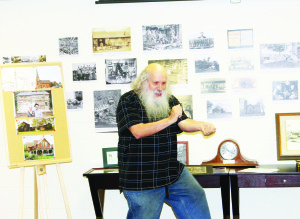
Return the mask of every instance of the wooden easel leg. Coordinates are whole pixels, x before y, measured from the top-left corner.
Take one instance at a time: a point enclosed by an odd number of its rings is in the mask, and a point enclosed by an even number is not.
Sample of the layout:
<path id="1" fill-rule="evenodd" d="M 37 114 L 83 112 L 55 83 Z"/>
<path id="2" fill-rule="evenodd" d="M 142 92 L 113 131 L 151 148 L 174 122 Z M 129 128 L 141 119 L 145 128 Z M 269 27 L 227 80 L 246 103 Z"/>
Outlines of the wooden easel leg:
<path id="1" fill-rule="evenodd" d="M 38 219 L 38 197 L 37 182 L 37 177 L 35 167 L 33 168 L 34 172 L 34 219 Z"/>
<path id="2" fill-rule="evenodd" d="M 67 214 L 68 219 L 72 219 L 70 209 L 68 201 L 66 192 L 63 179 L 61 170 L 60 165 L 61 164 L 56 164 L 58 176 L 59 178 L 61 188 L 64 201 Z"/>
<path id="3" fill-rule="evenodd" d="M 37 180 L 37 186 L 38 194 L 38 198 L 39 214 L 39 218 L 42 219 L 43 217 L 43 209 L 42 205 L 41 192 L 40 179 L 39 179 L 37 167 L 35 167 Z"/>
<path id="4" fill-rule="evenodd" d="M 47 218 L 50 219 L 49 203 L 48 189 L 47 180 L 47 175 L 45 174 L 43 175 L 44 181 L 44 186 L 45 194 L 46 204 L 46 208 Z"/>
<path id="5" fill-rule="evenodd" d="M 20 182 L 20 206 L 19 215 L 19 219 L 22 219 L 23 217 L 24 201 L 24 177 L 25 167 L 21 167 L 20 172 L 21 173 L 20 176 L 21 181 Z"/>

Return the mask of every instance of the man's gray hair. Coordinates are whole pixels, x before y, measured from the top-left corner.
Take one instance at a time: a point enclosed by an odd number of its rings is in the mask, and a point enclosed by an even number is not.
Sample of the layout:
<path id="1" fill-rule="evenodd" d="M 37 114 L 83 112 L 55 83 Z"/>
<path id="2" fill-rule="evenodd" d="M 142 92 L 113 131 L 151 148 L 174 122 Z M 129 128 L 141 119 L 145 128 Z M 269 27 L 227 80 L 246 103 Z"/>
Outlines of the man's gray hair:
<path id="1" fill-rule="evenodd" d="M 149 69 L 145 68 L 136 78 L 133 82 L 132 80 L 131 87 L 131 89 L 135 91 L 134 92 L 138 94 L 139 96 L 141 92 L 144 84 L 148 80 L 150 71 Z"/>

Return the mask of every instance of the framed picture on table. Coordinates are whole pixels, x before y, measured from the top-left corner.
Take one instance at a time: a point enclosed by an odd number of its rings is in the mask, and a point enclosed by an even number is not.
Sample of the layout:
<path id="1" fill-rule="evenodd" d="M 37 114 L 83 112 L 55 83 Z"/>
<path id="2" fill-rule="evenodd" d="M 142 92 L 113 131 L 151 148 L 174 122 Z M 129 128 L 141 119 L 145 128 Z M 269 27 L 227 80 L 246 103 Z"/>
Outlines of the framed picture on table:
<path id="1" fill-rule="evenodd" d="M 103 160 L 103 166 L 104 168 L 113 167 L 117 167 L 118 165 L 118 148 L 116 147 L 112 147 L 114 148 L 102 148 Z"/>
<path id="2" fill-rule="evenodd" d="M 187 165 L 189 165 L 188 148 L 188 141 L 178 141 L 177 144 L 177 157 L 178 161 L 179 161 L 184 164 Z"/>

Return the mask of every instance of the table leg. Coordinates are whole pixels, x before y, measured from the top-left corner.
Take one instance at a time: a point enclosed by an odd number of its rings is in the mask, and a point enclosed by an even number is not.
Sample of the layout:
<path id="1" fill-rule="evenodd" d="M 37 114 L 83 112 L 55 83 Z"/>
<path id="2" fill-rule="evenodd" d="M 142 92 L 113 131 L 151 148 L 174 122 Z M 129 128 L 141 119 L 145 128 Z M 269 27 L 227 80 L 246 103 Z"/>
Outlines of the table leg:
<path id="1" fill-rule="evenodd" d="M 238 219 L 240 218 L 239 207 L 239 193 L 238 180 L 238 176 L 234 175 L 232 175 L 231 177 L 230 175 L 231 190 L 232 208 L 233 217 L 234 219 Z"/>
<path id="2" fill-rule="evenodd" d="M 228 175 L 224 176 L 221 176 L 220 178 L 222 202 L 223 212 L 223 218 L 226 219 L 230 219 L 230 185 L 230 180 Z"/>
<path id="3" fill-rule="evenodd" d="M 104 198 L 105 190 L 103 189 L 99 189 L 98 191 L 95 181 L 93 179 L 89 178 L 90 189 L 93 203 L 96 216 L 96 219 L 103 219 L 103 212 Z"/>

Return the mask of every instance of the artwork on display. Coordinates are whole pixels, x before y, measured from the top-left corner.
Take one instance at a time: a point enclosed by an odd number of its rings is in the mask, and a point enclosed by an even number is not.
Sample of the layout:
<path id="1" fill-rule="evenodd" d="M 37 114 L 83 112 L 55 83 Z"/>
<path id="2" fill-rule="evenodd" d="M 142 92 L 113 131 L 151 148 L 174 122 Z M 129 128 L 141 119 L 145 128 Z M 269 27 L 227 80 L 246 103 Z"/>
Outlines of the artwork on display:
<path id="1" fill-rule="evenodd" d="M 105 168 L 112 167 L 118 167 L 118 148 L 116 147 L 112 147 L 114 148 L 102 148 L 103 163 L 103 167 Z"/>
<path id="2" fill-rule="evenodd" d="M 54 117 L 48 117 L 44 118 L 38 118 L 20 119 L 16 120 L 16 124 L 17 134 L 25 134 L 34 133 L 34 134 L 38 133 L 40 134 L 44 132 L 48 132 L 55 131 L 55 122 Z"/>
<path id="3" fill-rule="evenodd" d="M 59 55 L 62 56 L 70 56 L 77 55 L 79 54 L 78 43 L 78 37 L 66 37 L 64 38 L 59 38 Z"/>
<path id="4" fill-rule="evenodd" d="M 214 36 L 212 32 L 193 32 L 189 34 L 189 49 L 194 50 L 198 50 L 205 49 L 205 50 L 209 49 L 213 49 L 214 47 Z"/>
<path id="5" fill-rule="evenodd" d="M 272 92 L 273 100 L 298 100 L 298 81 L 296 80 L 294 81 L 273 81 L 272 84 Z"/>
<path id="6" fill-rule="evenodd" d="M 261 116 L 265 116 L 265 106 L 264 99 L 260 97 L 251 97 L 247 98 L 240 98 L 239 100 L 240 116 L 243 117 Z"/>
<path id="7" fill-rule="evenodd" d="M 119 89 L 117 90 L 108 90 L 94 91 L 94 105 L 95 127 L 95 131 L 98 132 L 116 132 L 117 130 L 116 115 L 116 111 L 119 99 L 120 99 L 121 95 L 121 90 Z"/>
<path id="8" fill-rule="evenodd" d="M 226 80 L 223 78 L 206 78 L 201 80 L 201 93 L 203 94 L 216 93 L 226 93 Z"/>
<path id="9" fill-rule="evenodd" d="M 163 66 L 167 72 L 170 85 L 181 84 L 187 84 L 188 82 L 188 74 L 187 63 L 187 59 L 171 59 L 167 60 L 148 60 L 148 64 L 155 63 L 157 63 Z"/>
<path id="10" fill-rule="evenodd" d="M 93 53 L 115 52 L 131 51 L 131 31 L 130 27 L 113 27 L 109 28 L 94 28 L 92 29 Z"/>
<path id="11" fill-rule="evenodd" d="M 219 72 L 219 58 L 217 54 L 205 54 L 201 55 L 198 55 L 195 59 L 195 73 L 206 73 Z"/>
<path id="12" fill-rule="evenodd" d="M 250 52 L 240 52 L 236 53 L 230 53 L 229 56 L 229 71 L 249 71 L 254 70 L 254 54 Z"/>
<path id="13" fill-rule="evenodd" d="M 72 65 L 73 77 L 73 81 L 86 81 L 95 80 L 97 79 L 96 72 L 96 63 L 73 63 Z"/>
<path id="14" fill-rule="evenodd" d="M 160 25 L 142 26 L 143 38 L 143 50 L 146 51 L 169 50 L 180 49 L 182 49 L 182 25 L 180 24 L 169 24 L 167 25 Z"/>
<path id="15" fill-rule="evenodd" d="M 207 100 L 207 118 L 210 119 L 215 119 L 226 118 L 224 119 L 232 118 L 232 100 L 228 100 L 225 99 L 221 100 Z"/>
<path id="16" fill-rule="evenodd" d="M 178 161 L 182 162 L 181 163 L 185 165 L 189 165 L 189 156 L 188 145 L 188 141 L 178 141 L 177 144 L 177 157 Z"/>
<path id="17" fill-rule="evenodd" d="M 258 83 L 257 78 L 251 77 L 237 77 L 232 79 L 232 92 L 253 92 L 257 91 L 258 85 Z"/>
<path id="18" fill-rule="evenodd" d="M 260 47 L 260 68 L 263 69 L 271 69 L 273 70 L 285 68 L 299 68 L 300 66 L 300 43 L 298 42 L 290 42 L 292 43 L 288 43 L 266 44 L 261 44 Z"/>
<path id="19" fill-rule="evenodd" d="M 253 48 L 253 29 L 239 29 L 237 30 L 229 30 L 227 31 L 228 41 L 228 48 L 231 49 L 251 48 Z"/>
<path id="20" fill-rule="evenodd" d="M 54 136 L 52 135 L 35 135 L 33 136 L 23 136 L 22 138 L 24 154 L 24 161 L 32 161 L 43 160 L 54 159 L 55 157 Z"/>
<path id="21" fill-rule="evenodd" d="M 178 99 L 182 106 L 183 110 L 188 117 L 188 118 L 193 119 L 193 104 L 192 95 L 176 95 L 177 100 Z"/>
<path id="22" fill-rule="evenodd" d="M 106 76 L 106 84 L 128 84 L 130 83 L 136 78 L 137 74 L 137 65 L 136 58 L 128 58 L 126 59 L 107 59 L 105 60 L 106 70 L 105 68 Z"/>
<path id="23" fill-rule="evenodd" d="M 83 92 L 81 91 L 68 91 L 70 92 L 66 92 L 66 97 L 67 109 L 70 110 L 83 110 Z"/>
<path id="24" fill-rule="evenodd" d="M 25 63 L 42 62 L 46 62 L 46 55 L 25 55 L 23 56 L 8 56 L 2 57 L 2 59 L 1 63 L 3 64 L 20 63 Z"/>
<path id="25" fill-rule="evenodd" d="M 275 116 L 276 124 L 277 146 L 277 159 L 280 160 L 299 160 L 300 158 L 300 113 L 276 113 Z"/>

